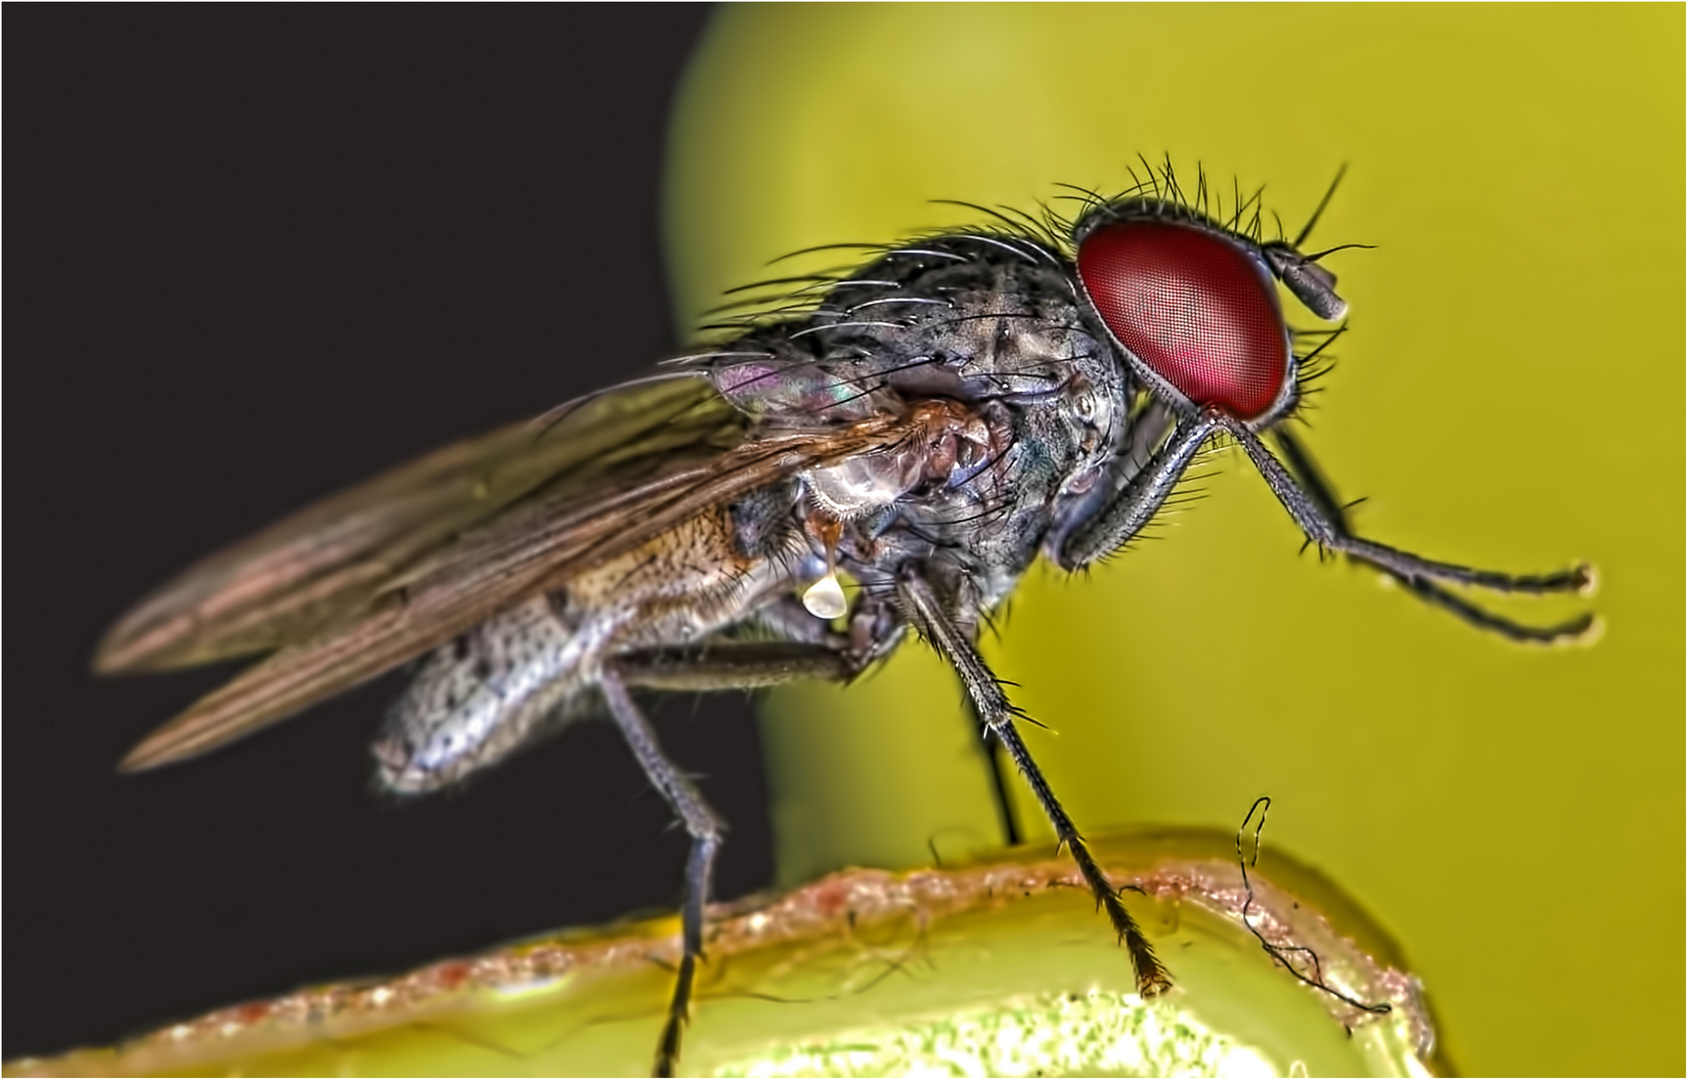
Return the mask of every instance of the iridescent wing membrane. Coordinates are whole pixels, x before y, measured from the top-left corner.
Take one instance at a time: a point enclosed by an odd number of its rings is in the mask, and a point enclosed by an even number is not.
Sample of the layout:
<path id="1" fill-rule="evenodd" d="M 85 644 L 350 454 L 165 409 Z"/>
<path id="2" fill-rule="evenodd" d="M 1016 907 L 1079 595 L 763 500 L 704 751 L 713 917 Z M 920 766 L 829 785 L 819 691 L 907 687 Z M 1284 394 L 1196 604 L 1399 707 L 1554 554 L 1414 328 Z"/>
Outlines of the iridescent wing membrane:
<path id="1" fill-rule="evenodd" d="M 123 762 L 124 769 L 147 768 L 206 752 L 404 663 L 475 625 L 493 613 L 643 543 L 688 516 L 814 466 L 893 444 L 907 433 L 895 417 L 756 436 L 753 422 L 702 379 L 682 375 L 615 388 L 543 417 L 449 446 L 297 513 L 272 527 L 203 560 L 138 604 L 107 635 L 96 654 L 96 671 L 112 673 L 173 669 L 255 654 L 272 654 L 150 735 Z"/>

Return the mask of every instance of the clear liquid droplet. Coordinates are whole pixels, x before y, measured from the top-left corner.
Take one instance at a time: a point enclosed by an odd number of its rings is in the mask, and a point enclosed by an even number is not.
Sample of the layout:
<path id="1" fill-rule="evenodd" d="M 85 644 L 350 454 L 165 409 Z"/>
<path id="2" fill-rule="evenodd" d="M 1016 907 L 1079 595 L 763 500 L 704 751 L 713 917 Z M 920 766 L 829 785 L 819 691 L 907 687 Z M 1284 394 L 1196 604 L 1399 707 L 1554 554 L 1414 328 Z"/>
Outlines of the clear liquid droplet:
<path id="1" fill-rule="evenodd" d="M 847 610 L 843 589 L 834 573 L 829 573 L 808 588 L 802 596 L 804 605 L 809 612 L 818 618 L 830 620 L 843 616 Z"/>

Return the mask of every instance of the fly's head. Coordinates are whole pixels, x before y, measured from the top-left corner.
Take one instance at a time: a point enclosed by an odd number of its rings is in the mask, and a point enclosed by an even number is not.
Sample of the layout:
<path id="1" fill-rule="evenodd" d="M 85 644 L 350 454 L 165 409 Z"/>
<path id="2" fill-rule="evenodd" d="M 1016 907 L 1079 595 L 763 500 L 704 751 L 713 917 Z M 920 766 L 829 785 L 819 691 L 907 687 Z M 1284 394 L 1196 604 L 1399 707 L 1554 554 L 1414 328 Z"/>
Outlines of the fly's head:
<path id="1" fill-rule="evenodd" d="M 1248 229 L 1220 223 L 1176 199 L 1134 197 L 1096 206 L 1079 220 L 1074 231 L 1076 277 L 1086 316 L 1135 374 L 1176 414 L 1189 416 L 1206 409 L 1220 412 L 1259 429 L 1287 416 L 1296 406 L 1298 364 L 1276 286 L 1280 282 L 1313 314 L 1328 321 L 1340 320 L 1347 307 L 1335 291 L 1336 278 L 1312 256 L 1301 253 L 1297 241 L 1260 241 L 1257 221 Z"/>

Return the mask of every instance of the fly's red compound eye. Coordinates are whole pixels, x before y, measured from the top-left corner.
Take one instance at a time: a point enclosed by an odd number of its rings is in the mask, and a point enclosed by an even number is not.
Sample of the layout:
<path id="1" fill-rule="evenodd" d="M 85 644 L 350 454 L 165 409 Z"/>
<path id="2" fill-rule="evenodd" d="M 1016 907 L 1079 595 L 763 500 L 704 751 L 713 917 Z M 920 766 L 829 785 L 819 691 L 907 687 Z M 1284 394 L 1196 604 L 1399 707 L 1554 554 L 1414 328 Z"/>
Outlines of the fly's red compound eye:
<path id="1" fill-rule="evenodd" d="M 1282 389 L 1289 363 L 1289 343 L 1273 286 L 1244 250 L 1213 232 L 1172 221 L 1126 222 L 1100 227 L 1081 241 L 1077 262 L 1082 285 L 1107 327 L 1123 345 L 1193 403 L 1216 406 L 1241 419 L 1254 419 L 1269 410 Z"/>

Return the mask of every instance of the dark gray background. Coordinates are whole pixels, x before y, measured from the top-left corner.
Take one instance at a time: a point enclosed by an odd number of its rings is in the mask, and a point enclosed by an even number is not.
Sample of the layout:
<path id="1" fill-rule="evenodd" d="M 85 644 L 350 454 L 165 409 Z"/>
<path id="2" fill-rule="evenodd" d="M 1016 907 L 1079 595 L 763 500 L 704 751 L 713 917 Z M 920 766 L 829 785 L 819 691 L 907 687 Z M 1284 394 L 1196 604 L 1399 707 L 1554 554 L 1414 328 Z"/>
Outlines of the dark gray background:
<path id="1" fill-rule="evenodd" d="M 188 562 L 313 499 L 444 442 L 523 416 L 645 369 L 674 345 L 661 266 L 657 206 L 666 119 L 676 82 L 708 16 L 703 7 L 10 7 L 5 14 L 6 554 L 4 1054 L 53 1052 L 308 981 L 395 970 L 549 928 L 675 902 L 685 843 L 606 723 L 585 724 L 457 794 L 399 806 L 370 795 L 367 741 L 396 683 L 392 676 L 215 756 L 141 777 L 117 778 L 112 766 L 131 744 L 232 669 L 98 682 L 85 669 L 98 635 L 126 606 Z M 763 885 L 771 875 L 764 792 L 753 728 L 741 698 L 669 702 L 661 735 L 735 827 L 717 878 L 727 897 Z"/>

